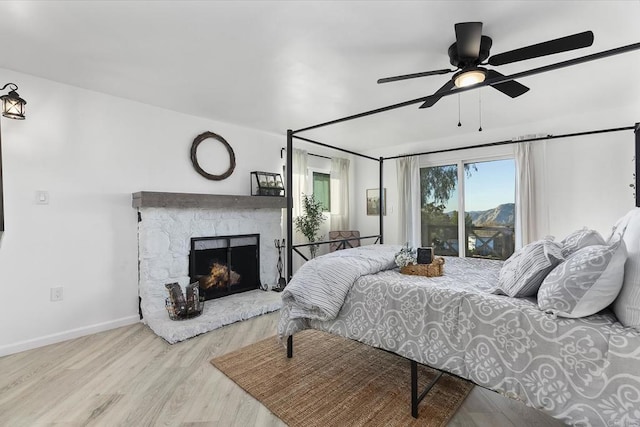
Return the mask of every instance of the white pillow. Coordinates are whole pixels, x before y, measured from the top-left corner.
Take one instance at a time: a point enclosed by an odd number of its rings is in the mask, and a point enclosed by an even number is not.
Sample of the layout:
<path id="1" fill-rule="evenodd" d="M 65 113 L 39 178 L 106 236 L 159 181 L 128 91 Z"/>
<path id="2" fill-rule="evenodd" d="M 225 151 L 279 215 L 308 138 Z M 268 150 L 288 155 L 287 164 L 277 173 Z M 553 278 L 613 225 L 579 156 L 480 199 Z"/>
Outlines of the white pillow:
<path id="1" fill-rule="evenodd" d="M 553 241 L 553 237 L 549 236 L 544 239 L 530 243 L 513 253 L 512 256 L 505 261 L 501 269 L 498 284 L 498 290 L 509 296 L 518 298 L 536 295 L 537 291 L 546 275 L 559 263 L 564 260 L 561 252 L 563 247 L 558 243 Z"/>
<path id="2" fill-rule="evenodd" d="M 565 259 L 580 249 L 593 245 L 605 245 L 605 240 L 597 231 L 586 228 L 588 227 L 583 227 L 582 229 L 575 231 L 567 236 L 560 242 L 562 246 L 562 253 Z"/>
<path id="3" fill-rule="evenodd" d="M 538 304 L 541 309 L 563 317 L 574 318 L 589 316 L 598 312 L 610 305 L 616 298 L 622 286 L 624 271 L 624 266 L 627 256 L 625 242 L 621 239 L 611 245 L 593 245 L 580 249 L 552 271 L 544 280 L 538 291 Z"/>
<path id="4" fill-rule="evenodd" d="M 618 319 L 623 326 L 636 328 L 640 331 L 640 208 L 636 208 L 632 210 L 616 224 L 612 238 L 617 234 L 623 234 L 623 239 L 627 247 L 628 255 L 624 270 L 624 279 L 621 292 L 613 304 L 613 310 Z"/>

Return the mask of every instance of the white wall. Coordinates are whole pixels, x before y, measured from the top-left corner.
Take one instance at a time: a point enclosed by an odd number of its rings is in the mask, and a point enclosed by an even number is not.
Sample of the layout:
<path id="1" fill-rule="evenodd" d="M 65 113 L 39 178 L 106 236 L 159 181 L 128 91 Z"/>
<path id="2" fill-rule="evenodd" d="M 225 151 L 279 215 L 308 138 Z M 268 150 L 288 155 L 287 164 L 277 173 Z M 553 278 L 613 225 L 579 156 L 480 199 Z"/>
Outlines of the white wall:
<path id="1" fill-rule="evenodd" d="M 617 219 L 634 207 L 633 189 L 628 186 L 633 180 L 634 133 L 631 131 L 617 133 L 570 138 L 546 142 L 546 167 L 547 177 L 546 194 L 548 202 L 548 233 L 560 238 L 582 226 L 588 226 L 597 230 L 607 237 Z"/>
<path id="2" fill-rule="evenodd" d="M 20 95 L 27 100 L 27 119 L 21 122 L 2 118 L 2 135 L 5 219 L 6 230 L 0 241 L 0 289 L 4 308 L 0 312 L 0 355 L 138 321 L 137 221 L 136 210 L 131 207 L 131 193 L 139 191 L 153 191 L 248 195 L 250 191 L 249 172 L 253 170 L 281 171 L 280 148 L 287 144 L 284 137 L 182 114 L 6 70 L 0 70 L 0 81 L 18 83 Z M 233 174 L 224 181 L 210 181 L 198 175 L 191 165 L 189 154 L 192 140 L 203 131 L 212 131 L 224 137 L 234 149 L 237 165 Z M 228 163 L 226 151 L 212 140 L 201 144 L 199 151 L 202 167 L 212 173 L 223 173 Z M 50 287 L 64 286 L 64 301 L 50 303 Z M 50 196 L 49 205 L 36 205 L 35 197 L 36 190 L 47 190 Z"/>
<path id="3" fill-rule="evenodd" d="M 628 186 L 633 180 L 634 133 L 630 130 L 618 132 L 534 142 L 534 150 L 537 196 L 541 202 L 536 208 L 536 213 L 541 225 L 541 237 L 549 233 L 559 239 L 578 228 L 585 226 L 596 229 L 606 236 L 617 219 L 623 215 L 634 206 L 633 190 Z M 374 157 L 429 151 L 444 148 L 493 142 L 530 134 L 550 134 L 555 135 L 592 130 L 630 126 L 640 120 L 640 116 L 633 117 L 640 108 L 631 109 L 627 107 L 612 111 L 604 111 L 597 115 L 568 114 L 564 117 L 555 117 L 540 123 L 532 123 L 525 129 L 503 128 L 486 129 L 481 133 L 461 135 L 441 140 L 398 145 L 386 150 L 373 150 L 366 153 Z M 356 180 L 353 190 L 357 195 L 354 216 L 354 226 L 366 234 L 375 234 L 378 230 L 378 217 L 366 216 L 364 196 L 366 188 L 378 188 L 378 173 L 373 169 L 374 161 L 357 158 Z M 385 243 L 404 244 L 398 240 L 397 195 L 396 160 L 384 161 L 384 186 L 387 190 L 387 214 L 384 221 L 384 233 Z M 468 159 L 503 151 L 503 147 L 461 152 L 462 156 Z M 453 157 L 451 153 L 439 157 Z M 456 132 L 453 123 L 452 134 Z"/>

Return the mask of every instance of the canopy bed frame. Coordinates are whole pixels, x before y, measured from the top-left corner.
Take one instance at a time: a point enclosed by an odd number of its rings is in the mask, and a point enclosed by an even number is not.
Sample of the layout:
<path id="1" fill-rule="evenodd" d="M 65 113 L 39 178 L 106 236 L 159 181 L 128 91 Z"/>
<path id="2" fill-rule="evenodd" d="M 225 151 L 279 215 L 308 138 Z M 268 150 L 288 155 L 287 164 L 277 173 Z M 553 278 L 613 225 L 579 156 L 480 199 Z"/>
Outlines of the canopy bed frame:
<path id="1" fill-rule="evenodd" d="M 384 213 L 381 207 L 385 204 L 384 196 L 383 173 L 384 161 L 402 158 L 458 151 L 527 142 L 548 140 L 615 132 L 633 130 L 635 135 L 635 188 L 639 189 L 640 179 L 640 128 L 640 123 L 630 126 L 587 131 L 557 135 L 550 135 L 539 137 L 516 140 L 504 140 L 468 146 L 436 150 L 393 156 L 376 158 L 366 155 L 299 136 L 297 134 L 315 128 L 354 119 L 376 113 L 368 112 L 361 115 L 351 116 L 338 120 L 294 131 L 287 130 L 287 141 L 286 182 L 287 188 L 292 188 L 293 182 L 293 175 L 291 166 L 293 162 L 293 140 L 297 139 L 312 144 L 346 153 L 378 162 L 379 166 L 379 191 L 380 196 L 378 200 L 379 234 L 355 238 L 351 236 L 350 240 L 376 238 L 375 243 L 384 243 Z M 287 282 L 292 276 L 292 261 L 294 251 L 306 261 L 307 257 L 297 249 L 314 245 L 337 243 L 343 243 L 343 240 L 327 240 L 305 244 L 287 244 Z M 287 242 L 293 242 L 293 198 L 291 194 L 287 194 Z M 636 191 L 635 198 L 635 206 L 640 208 L 640 192 Z M 330 157 L 310 153 L 309 155 L 330 159 Z M 378 112 L 388 111 L 388 109 L 372 110 Z"/>
<path id="2" fill-rule="evenodd" d="M 320 244 L 340 243 L 340 240 L 332 240 L 303 244 L 293 244 L 293 197 L 290 191 L 293 187 L 293 157 L 294 139 L 373 161 L 378 163 L 379 197 L 378 201 L 379 231 L 377 235 L 360 237 L 359 240 L 375 238 L 375 243 L 384 244 L 384 213 L 382 207 L 385 203 L 384 196 L 383 168 L 385 160 L 457 151 L 534 141 L 538 141 L 597 134 L 633 130 L 635 137 L 635 205 L 640 208 L 640 147 L 640 123 L 629 126 L 539 137 L 517 140 L 504 140 L 474 145 L 377 158 L 300 136 L 304 132 L 412 105 L 429 101 L 462 92 L 509 81 L 519 78 L 627 52 L 640 49 L 640 43 L 634 44 L 523 72 L 491 79 L 469 87 L 455 88 L 445 93 L 440 93 L 407 101 L 295 130 L 287 130 L 286 165 L 286 186 L 287 208 L 286 227 L 287 251 L 286 255 L 287 283 L 292 277 L 292 263 L 294 252 L 306 260 L 306 256 L 297 249 Z M 441 370 L 422 392 L 418 391 L 417 362 L 411 359 L 411 408 L 412 416 L 418 418 L 418 405 L 442 374 Z M 293 357 L 293 335 L 288 335 L 287 340 L 287 358 Z M 311 154 L 318 157 L 331 158 L 326 156 Z"/>
<path id="3" fill-rule="evenodd" d="M 633 130 L 635 135 L 635 189 L 640 188 L 640 140 L 640 122 L 632 126 L 605 129 L 558 135 L 549 135 L 542 137 L 524 139 L 516 141 L 506 140 L 483 144 L 402 155 L 396 156 L 375 158 L 348 150 L 294 135 L 305 130 L 287 132 L 288 139 L 287 148 L 287 188 L 292 188 L 292 166 L 293 139 L 298 139 L 308 143 L 322 146 L 378 162 L 379 166 L 379 181 L 380 197 L 378 201 L 379 225 L 379 234 L 357 238 L 351 237 L 350 240 L 359 239 L 359 240 L 375 238 L 375 243 L 384 243 L 384 216 L 381 207 L 385 204 L 383 188 L 383 169 L 384 161 L 400 158 L 456 151 L 533 141 L 537 141 L 623 131 Z M 418 418 L 418 406 L 441 376 L 443 372 L 438 370 L 438 374 L 420 392 L 418 388 L 417 361 L 410 359 L 411 369 L 410 383 L 411 387 L 411 413 L 414 418 Z M 297 249 L 320 244 L 344 243 L 340 240 L 327 240 L 305 244 L 287 244 L 287 283 L 292 277 L 292 262 L 294 251 L 306 261 L 306 256 Z M 293 197 L 287 193 L 287 242 L 293 242 L 293 220 L 292 216 L 293 204 Z M 288 335 L 287 340 L 287 358 L 293 358 L 293 335 Z M 635 205 L 640 208 L 640 192 L 636 190 Z"/>

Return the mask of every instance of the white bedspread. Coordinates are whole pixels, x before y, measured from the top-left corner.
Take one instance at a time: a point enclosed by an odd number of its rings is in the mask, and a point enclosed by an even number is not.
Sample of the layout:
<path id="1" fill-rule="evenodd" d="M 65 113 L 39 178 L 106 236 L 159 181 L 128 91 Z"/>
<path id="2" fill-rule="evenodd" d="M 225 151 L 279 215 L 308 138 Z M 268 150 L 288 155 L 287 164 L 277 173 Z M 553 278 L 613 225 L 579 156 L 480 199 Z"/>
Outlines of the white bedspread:
<path id="1" fill-rule="evenodd" d="M 306 262 L 293 277 L 283 292 L 282 298 L 284 303 L 290 305 L 290 319 L 302 318 L 327 321 L 336 318 L 349 291 L 357 279 L 364 275 L 373 274 L 396 267 L 394 259 L 401 246 L 397 245 L 371 245 L 337 251 Z"/>

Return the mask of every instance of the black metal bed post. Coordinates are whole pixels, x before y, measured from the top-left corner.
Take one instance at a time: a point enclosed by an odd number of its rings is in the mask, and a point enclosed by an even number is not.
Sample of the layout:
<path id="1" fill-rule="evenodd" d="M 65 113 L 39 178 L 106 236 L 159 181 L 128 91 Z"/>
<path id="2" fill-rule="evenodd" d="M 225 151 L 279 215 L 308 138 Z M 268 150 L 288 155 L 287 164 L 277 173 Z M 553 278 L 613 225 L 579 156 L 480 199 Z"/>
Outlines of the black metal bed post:
<path id="1" fill-rule="evenodd" d="M 410 367 L 411 371 L 410 375 L 411 391 L 411 413 L 413 418 L 418 418 L 419 411 L 418 408 L 419 403 L 424 399 L 430 390 L 434 387 L 437 382 L 443 375 L 443 371 L 436 369 L 438 372 L 436 376 L 428 383 L 423 391 L 419 395 L 418 384 L 418 363 L 414 360 L 410 360 Z"/>
<path id="2" fill-rule="evenodd" d="M 634 132 L 635 134 L 635 201 L 636 207 L 640 207 L 640 123 L 636 123 Z"/>
<path id="3" fill-rule="evenodd" d="M 418 403 L 419 405 L 418 396 L 418 385 L 417 366 L 417 362 L 413 360 L 410 360 L 410 366 L 411 372 L 410 376 L 411 388 L 411 414 L 413 418 L 418 418 Z"/>
<path id="4" fill-rule="evenodd" d="M 287 207 L 286 222 L 287 226 L 286 245 L 287 250 L 286 259 L 286 278 L 287 284 L 291 279 L 292 275 L 293 241 L 293 221 L 292 217 L 293 205 L 293 187 L 292 189 L 293 181 L 292 165 L 293 161 L 293 132 L 290 128 L 287 132 L 287 148 L 286 153 L 287 157 L 286 166 L 286 186 Z"/>
<path id="5" fill-rule="evenodd" d="M 386 207 L 386 199 L 384 190 L 383 179 L 383 168 L 384 158 L 380 156 L 379 161 L 379 226 L 380 244 L 384 243 L 383 231 L 384 225 L 384 214 L 383 207 Z"/>
<path id="6" fill-rule="evenodd" d="M 287 338 L 287 358 L 292 358 L 293 356 L 293 336 L 291 335 L 290 334 Z"/>
<path id="7" fill-rule="evenodd" d="M 288 284 L 292 277 L 293 239 L 293 221 L 292 217 L 293 205 L 293 175 L 292 171 L 293 155 L 293 131 L 290 129 L 287 130 L 287 146 L 286 153 L 287 157 L 286 164 L 286 186 L 287 208 L 286 219 L 287 229 L 286 246 L 287 250 L 286 257 L 286 265 L 287 269 L 286 278 L 286 283 Z M 293 354 L 293 336 L 291 335 L 287 337 L 287 358 L 292 358 Z"/>

